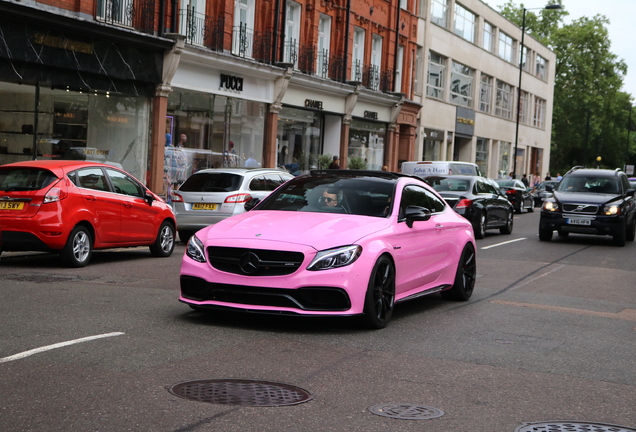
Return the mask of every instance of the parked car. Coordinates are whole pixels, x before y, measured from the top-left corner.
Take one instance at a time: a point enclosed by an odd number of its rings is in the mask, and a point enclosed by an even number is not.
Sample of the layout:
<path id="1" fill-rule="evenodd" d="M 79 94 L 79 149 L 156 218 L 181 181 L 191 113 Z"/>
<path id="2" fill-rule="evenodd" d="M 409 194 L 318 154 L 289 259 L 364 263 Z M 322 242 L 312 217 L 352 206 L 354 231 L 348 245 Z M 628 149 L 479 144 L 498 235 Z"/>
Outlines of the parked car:
<path id="1" fill-rule="evenodd" d="M 485 237 L 485 231 L 491 229 L 499 229 L 502 234 L 511 234 L 513 227 L 514 209 L 511 203 L 503 194 L 496 183 L 492 182 L 485 178 L 474 176 L 430 176 L 426 178 L 426 182 L 431 185 L 454 210 L 472 223 L 476 239 L 481 239 Z"/>
<path id="2" fill-rule="evenodd" d="M 546 188 L 549 185 L 553 189 L 558 185 L 559 181 L 549 180 L 541 182 L 533 191 L 534 207 L 541 207 L 544 200 L 548 197 L 552 195 L 552 191 L 547 191 Z"/>
<path id="3" fill-rule="evenodd" d="M 0 251 L 49 251 L 59 253 L 66 264 L 72 267 L 82 267 L 89 263 L 93 249 L 134 246 L 149 246 L 153 256 L 167 257 L 173 252 L 176 222 L 170 205 L 147 188 L 130 174 L 113 166 L 93 162 L 66 160 L 44 160 L 12 163 L 0 166 Z"/>
<path id="4" fill-rule="evenodd" d="M 545 199 L 541 212 L 539 228 L 539 238 L 543 241 L 550 241 L 553 235 L 553 231 L 557 231 L 559 236 L 566 236 L 571 233 L 602 235 L 610 235 L 617 246 L 625 246 L 626 240 L 633 241 L 636 235 L 636 214 L 635 189 L 631 187 L 626 174 L 619 169 L 614 170 L 600 169 L 575 169 L 566 174 L 553 192 L 553 196 Z"/>
<path id="5" fill-rule="evenodd" d="M 629 178 L 630 188 L 635 189 L 636 189 L 636 178 Z"/>
<path id="6" fill-rule="evenodd" d="M 515 179 L 497 179 L 496 182 L 498 183 L 501 190 L 512 204 L 515 210 L 515 213 L 522 213 L 524 209 L 530 212 L 534 212 L 534 199 L 531 193 L 531 188 L 526 187 L 521 180 Z"/>
<path id="7" fill-rule="evenodd" d="M 172 204 L 176 217 L 181 241 L 186 242 L 193 233 L 209 225 L 214 224 L 231 216 L 245 212 L 244 204 L 254 198 L 263 199 L 276 188 L 294 176 L 285 171 L 277 169 L 221 168 L 201 170 L 191 175 L 172 195 Z"/>
<path id="8" fill-rule="evenodd" d="M 188 242 L 180 273 L 181 301 L 196 309 L 228 308 L 254 312 L 313 316 L 335 315 L 344 316 L 361 315 L 370 328 L 383 328 L 390 319 L 396 303 L 439 291 L 444 298 L 463 301 L 470 299 L 474 288 L 476 272 L 474 233 L 470 222 L 458 214 L 426 183 L 412 176 L 382 171 L 324 170 L 297 177 L 287 182 L 249 211 L 198 231 Z"/>
<path id="9" fill-rule="evenodd" d="M 413 175 L 425 178 L 429 176 L 465 175 L 482 176 L 482 174 L 478 166 L 473 163 L 457 161 L 408 161 L 401 164 L 401 172 L 405 174 Z"/>

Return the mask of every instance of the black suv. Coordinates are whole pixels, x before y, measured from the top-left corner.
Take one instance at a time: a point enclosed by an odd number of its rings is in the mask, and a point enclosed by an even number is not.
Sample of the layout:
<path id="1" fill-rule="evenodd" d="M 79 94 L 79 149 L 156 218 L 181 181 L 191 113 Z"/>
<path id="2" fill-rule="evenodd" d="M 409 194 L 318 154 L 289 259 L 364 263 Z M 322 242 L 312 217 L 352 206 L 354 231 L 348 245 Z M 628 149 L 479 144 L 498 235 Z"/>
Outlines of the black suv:
<path id="1" fill-rule="evenodd" d="M 626 174 L 619 169 L 614 170 L 575 168 L 567 173 L 554 190 L 553 196 L 546 199 L 542 205 L 539 229 L 539 237 L 541 241 L 548 241 L 552 239 L 553 231 L 556 230 L 560 236 L 566 236 L 570 233 L 605 235 L 613 236 L 614 243 L 620 246 L 625 246 L 626 240 L 633 241 L 636 234 L 636 202 L 634 196 L 635 190 L 631 188 Z"/>

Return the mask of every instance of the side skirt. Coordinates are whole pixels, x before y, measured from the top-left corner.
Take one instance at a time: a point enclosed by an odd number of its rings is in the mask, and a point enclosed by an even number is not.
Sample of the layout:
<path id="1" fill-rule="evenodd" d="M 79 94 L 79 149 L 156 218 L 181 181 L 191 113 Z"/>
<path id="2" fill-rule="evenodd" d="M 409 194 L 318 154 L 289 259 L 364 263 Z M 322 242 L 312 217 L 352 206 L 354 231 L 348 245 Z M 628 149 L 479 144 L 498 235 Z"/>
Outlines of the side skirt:
<path id="1" fill-rule="evenodd" d="M 445 285 L 442 285 L 425 290 L 408 296 L 395 301 L 396 304 L 400 303 L 417 298 L 436 293 L 442 291 L 451 287 L 453 285 L 447 284 L 443 284 Z"/>

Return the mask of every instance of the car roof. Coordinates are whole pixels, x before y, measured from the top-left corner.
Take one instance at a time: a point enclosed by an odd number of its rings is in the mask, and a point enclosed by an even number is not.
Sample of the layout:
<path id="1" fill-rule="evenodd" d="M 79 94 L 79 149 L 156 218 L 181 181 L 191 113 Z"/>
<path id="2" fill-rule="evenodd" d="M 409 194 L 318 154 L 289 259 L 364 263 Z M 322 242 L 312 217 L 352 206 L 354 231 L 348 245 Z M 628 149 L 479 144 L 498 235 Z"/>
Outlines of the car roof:
<path id="1" fill-rule="evenodd" d="M 253 173 L 255 174 L 268 172 L 272 172 L 290 174 L 286 171 L 278 168 L 240 168 L 226 167 L 224 168 L 211 168 L 200 170 L 192 174 L 209 173 L 225 173 L 240 174 Z"/>
<path id="2" fill-rule="evenodd" d="M 570 172 L 566 174 L 566 176 L 587 177 L 617 177 L 624 172 L 619 169 L 613 170 L 605 169 L 581 168 Z"/>
<path id="3" fill-rule="evenodd" d="M 15 162 L 3 165 L 0 168 L 4 169 L 13 167 L 20 168 L 32 168 L 47 169 L 54 173 L 59 177 L 63 176 L 65 172 L 69 172 L 76 168 L 96 166 L 103 167 L 113 168 L 113 166 L 97 162 L 92 162 L 77 160 L 33 160 L 31 161 L 25 161 Z"/>

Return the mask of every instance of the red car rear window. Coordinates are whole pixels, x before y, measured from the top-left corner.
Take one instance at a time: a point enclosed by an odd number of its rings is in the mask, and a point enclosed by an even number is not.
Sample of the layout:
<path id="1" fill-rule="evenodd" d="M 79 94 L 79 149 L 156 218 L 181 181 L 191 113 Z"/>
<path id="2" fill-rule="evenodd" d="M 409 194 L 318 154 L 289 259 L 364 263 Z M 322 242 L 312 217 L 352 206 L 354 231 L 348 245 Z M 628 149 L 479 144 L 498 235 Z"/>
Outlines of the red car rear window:
<path id="1" fill-rule="evenodd" d="M 19 191 L 30 191 L 41 190 L 56 180 L 56 176 L 51 172 L 45 169 L 29 168 L 19 167 L 21 168 L 0 168 L 0 191 L 6 192 Z"/>

